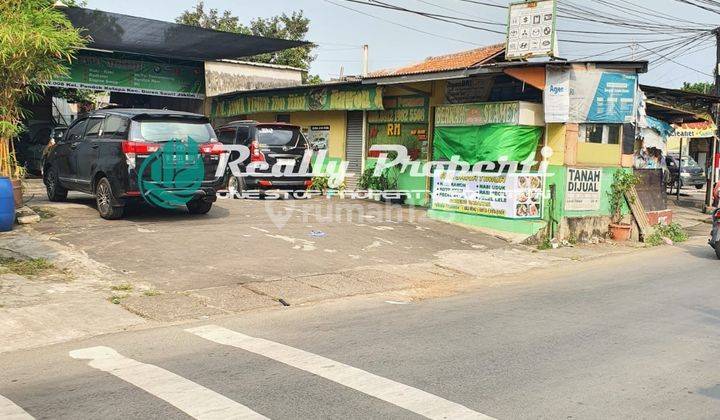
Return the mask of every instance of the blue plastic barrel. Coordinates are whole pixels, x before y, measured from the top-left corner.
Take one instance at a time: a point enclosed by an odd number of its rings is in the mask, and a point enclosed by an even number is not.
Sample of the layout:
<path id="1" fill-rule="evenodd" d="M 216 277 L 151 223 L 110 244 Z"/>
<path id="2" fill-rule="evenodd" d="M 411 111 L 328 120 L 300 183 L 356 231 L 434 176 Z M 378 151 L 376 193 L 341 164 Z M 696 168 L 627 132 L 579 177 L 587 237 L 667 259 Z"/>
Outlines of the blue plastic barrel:
<path id="1" fill-rule="evenodd" d="M 0 232 L 3 232 L 12 230 L 15 219 L 15 208 L 13 190 L 12 184 L 9 178 L 5 177 L 0 177 Z"/>

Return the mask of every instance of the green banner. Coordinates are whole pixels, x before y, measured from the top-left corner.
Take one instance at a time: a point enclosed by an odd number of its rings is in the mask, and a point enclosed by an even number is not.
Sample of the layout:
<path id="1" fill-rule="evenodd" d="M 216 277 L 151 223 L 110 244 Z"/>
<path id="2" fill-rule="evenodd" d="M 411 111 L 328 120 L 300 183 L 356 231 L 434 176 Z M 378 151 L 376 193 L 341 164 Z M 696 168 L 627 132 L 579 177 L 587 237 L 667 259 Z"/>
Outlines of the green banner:
<path id="1" fill-rule="evenodd" d="M 427 123 L 429 110 L 429 98 L 421 95 L 413 95 L 409 96 L 387 96 L 383 98 L 384 110 L 380 111 L 368 112 L 368 123 L 372 124 L 377 123 Z"/>
<path id="2" fill-rule="evenodd" d="M 467 127 L 436 127 L 434 133 L 434 160 L 448 160 L 457 155 L 460 159 L 473 165 L 479 162 L 497 162 L 502 160 L 522 162 L 534 156 L 543 133 L 543 127 L 520 126 L 499 124 L 490 124 L 490 125 Z"/>
<path id="3" fill-rule="evenodd" d="M 178 62 L 141 56 L 134 56 L 86 51 L 81 51 L 78 56 L 71 64 L 67 75 L 50 81 L 46 85 L 56 87 L 107 91 L 160 96 L 203 99 L 205 95 L 205 79 L 203 62 Z"/>
<path id="4" fill-rule="evenodd" d="M 479 126 L 487 124 L 519 124 L 519 118 L 520 102 L 497 102 L 493 103 L 460 104 L 436 107 L 435 120 L 435 127 L 461 126 Z"/>
<path id="5" fill-rule="evenodd" d="M 228 117 L 267 112 L 281 113 L 286 112 L 309 111 L 356 110 L 383 110 L 382 93 L 382 88 L 378 87 L 356 86 L 348 86 L 328 87 L 322 87 L 306 88 L 275 93 L 238 95 L 228 98 L 218 98 L 213 101 L 212 117 Z"/>

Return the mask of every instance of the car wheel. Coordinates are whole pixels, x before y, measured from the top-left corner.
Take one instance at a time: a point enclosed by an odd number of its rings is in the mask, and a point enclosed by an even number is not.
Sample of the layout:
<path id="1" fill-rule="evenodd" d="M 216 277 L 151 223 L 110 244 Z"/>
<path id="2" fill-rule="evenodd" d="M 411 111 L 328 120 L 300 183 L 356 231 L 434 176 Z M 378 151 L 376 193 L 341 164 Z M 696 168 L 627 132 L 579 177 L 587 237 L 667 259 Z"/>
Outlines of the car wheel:
<path id="1" fill-rule="evenodd" d="M 239 199 L 243 193 L 246 187 L 244 177 L 231 176 L 228 182 L 228 192 L 233 199 Z"/>
<path id="2" fill-rule="evenodd" d="M 124 210 L 124 206 L 119 204 L 112 191 L 111 184 L 107 178 L 103 177 L 97 183 L 95 191 L 96 202 L 98 211 L 101 217 L 108 220 L 114 220 L 119 219 L 123 216 Z"/>
<path id="3" fill-rule="evenodd" d="M 186 205 L 190 214 L 194 214 L 199 215 L 208 213 L 211 209 L 213 204 L 214 203 L 203 200 L 194 200 L 187 203 Z"/>
<path id="4" fill-rule="evenodd" d="M 695 186 L 697 190 L 701 190 L 706 186 L 702 184 L 701 185 L 697 185 Z"/>
<path id="5" fill-rule="evenodd" d="M 44 182 L 46 186 L 46 190 L 49 201 L 56 202 L 65 201 L 67 197 L 68 190 L 60 185 L 59 180 L 58 174 L 56 168 L 50 167 L 45 173 L 45 177 Z"/>

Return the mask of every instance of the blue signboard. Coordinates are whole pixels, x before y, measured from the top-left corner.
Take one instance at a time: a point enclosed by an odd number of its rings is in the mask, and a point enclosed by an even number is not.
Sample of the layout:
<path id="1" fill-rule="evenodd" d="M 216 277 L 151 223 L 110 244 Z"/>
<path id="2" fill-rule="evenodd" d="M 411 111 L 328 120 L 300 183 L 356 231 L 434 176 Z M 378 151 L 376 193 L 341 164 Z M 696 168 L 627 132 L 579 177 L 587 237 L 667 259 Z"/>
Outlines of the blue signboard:
<path id="1" fill-rule="evenodd" d="M 600 80 L 586 119 L 587 122 L 598 123 L 621 123 L 632 122 L 636 119 L 634 113 L 638 79 L 636 74 L 611 73 L 603 72 L 601 75 Z"/>

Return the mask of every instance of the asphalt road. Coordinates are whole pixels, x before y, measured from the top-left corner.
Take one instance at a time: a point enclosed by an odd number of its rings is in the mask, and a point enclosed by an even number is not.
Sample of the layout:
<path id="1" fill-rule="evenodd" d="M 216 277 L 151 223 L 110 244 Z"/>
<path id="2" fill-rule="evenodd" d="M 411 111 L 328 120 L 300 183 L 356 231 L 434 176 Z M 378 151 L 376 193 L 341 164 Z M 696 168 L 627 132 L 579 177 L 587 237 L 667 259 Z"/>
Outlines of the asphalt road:
<path id="1" fill-rule="evenodd" d="M 698 239 L 693 244 L 591 262 L 575 273 L 558 271 L 510 279 L 454 297 L 399 304 L 385 302 L 376 297 L 353 298 L 304 307 L 267 310 L 232 317 L 111 335 L 39 349 L 0 355 L 0 410 L 0 417 L 20 408 L 35 418 L 87 419 L 106 418 L 255 418 L 261 415 L 270 418 L 477 418 L 644 418 L 718 418 L 720 414 L 720 275 L 720 260 Z"/>

